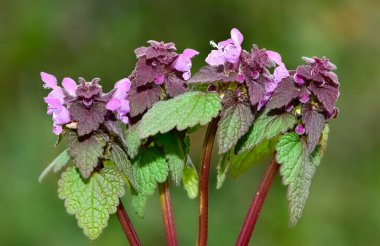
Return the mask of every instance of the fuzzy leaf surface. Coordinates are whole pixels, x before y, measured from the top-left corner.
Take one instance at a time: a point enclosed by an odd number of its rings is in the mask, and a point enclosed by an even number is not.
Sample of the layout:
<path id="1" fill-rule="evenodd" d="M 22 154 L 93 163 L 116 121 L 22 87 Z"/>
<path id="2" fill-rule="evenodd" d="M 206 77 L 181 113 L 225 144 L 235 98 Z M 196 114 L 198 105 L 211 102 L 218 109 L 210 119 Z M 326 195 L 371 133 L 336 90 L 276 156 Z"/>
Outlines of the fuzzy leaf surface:
<path id="1" fill-rule="evenodd" d="M 79 227 L 83 229 L 85 235 L 92 240 L 98 238 L 102 231 L 108 224 L 109 215 L 115 213 L 119 202 L 119 198 L 123 196 L 124 192 L 124 182 L 120 173 L 116 170 L 112 168 L 103 168 L 98 174 L 97 172 L 92 175 L 88 182 L 85 182 L 75 167 L 70 167 L 62 174 L 61 178 L 58 182 L 58 190 L 59 198 L 65 200 L 65 206 L 69 214 L 75 215 L 78 222 Z"/>
<path id="2" fill-rule="evenodd" d="M 205 125 L 218 115 L 221 107 L 220 99 L 217 94 L 213 93 L 193 92 L 188 92 L 167 101 L 161 101 L 155 104 L 143 117 L 138 126 L 138 134 L 141 139 L 160 133 L 165 133 L 175 128 L 180 131 L 199 124 L 201 125 Z"/>
<path id="3" fill-rule="evenodd" d="M 313 150 L 314 150 L 318 143 L 321 136 L 324 125 L 326 120 L 323 114 L 320 113 L 314 110 L 309 106 L 311 105 L 304 105 L 302 108 L 302 122 L 304 123 L 305 127 L 305 131 L 308 136 L 308 149 L 310 154 Z"/>
<path id="4" fill-rule="evenodd" d="M 319 86 L 312 82 L 308 88 L 318 99 L 329 113 L 333 113 L 335 108 L 336 102 L 339 96 L 339 92 L 338 88 L 328 84 L 322 85 L 324 86 Z"/>
<path id="5" fill-rule="evenodd" d="M 130 104 L 130 109 L 131 109 L 130 113 L 129 113 L 131 117 L 134 117 L 144 112 L 151 107 L 160 99 L 161 92 L 161 88 L 157 85 L 153 84 L 148 86 L 144 86 L 143 88 L 139 88 L 131 92 L 128 97 Z"/>
<path id="6" fill-rule="evenodd" d="M 310 159 L 306 144 L 296 133 L 289 133 L 281 137 L 276 148 L 277 153 L 276 158 L 278 163 L 281 164 L 280 172 L 284 185 L 288 185 L 288 193 L 287 195 L 289 203 L 289 225 L 294 227 L 300 218 L 308 196 L 312 178 L 315 174 L 316 166 Z"/>
<path id="7" fill-rule="evenodd" d="M 127 155 L 122 148 L 118 145 L 114 143 L 112 143 L 111 148 L 110 155 L 111 153 L 111 160 L 116 166 L 119 170 L 119 171 L 123 173 L 130 183 L 134 188 L 134 189 L 139 190 L 138 185 L 133 174 L 133 167 Z"/>
<path id="8" fill-rule="evenodd" d="M 69 149 L 69 153 L 72 159 L 74 164 L 79 170 L 83 178 L 88 178 L 91 174 L 94 168 L 97 166 L 99 157 L 103 156 L 104 148 L 108 140 L 108 136 L 101 132 L 97 132 L 88 137 L 83 139 L 78 137 L 76 133 L 72 131 L 67 131 L 65 136 Z"/>
<path id="9" fill-rule="evenodd" d="M 240 153 L 251 149 L 255 146 L 261 142 L 266 139 L 270 139 L 281 133 L 284 133 L 294 126 L 296 123 L 296 119 L 294 115 L 290 113 L 284 113 L 277 115 L 272 115 L 264 113 L 259 116 L 253 123 L 247 134 L 245 134 L 237 144 L 235 149 L 235 153 Z"/>
<path id="10" fill-rule="evenodd" d="M 134 175 L 138 185 L 139 189 L 138 193 L 132 198 L 136 201 L 133 202 L 136 211 L 141 217 L 144 215 L 144 211 L 146 203 L 148 197 L 154 193 L 158 183 L 162 183 L 166 181 L 169 171 L 168 165 L 163 155 L 155 148 L 152 147 L 142 152 L 141 152 L 133 166 L 134 170 Z"/>
<path id="11" fill-rule="evenodd" d="M 97 130 L 104 121 L 107 110 L 104 103 L 100 102 L 94 102 L 92 106 L 88 110 L 81 102 L 76 102 L 70 105 L 69 110 L 73 120 L 77 122 L 77 131 L 79 136 L 83 136 Z"/>
<path id="12" fill-rule="evenodd" d="M 188 83 L 206 83 L 219 81 L 226 82 L 230 82 L 237 81 L 237 74 L 235 73 L 227 75 L 224 73 L 224 69 L 223 66 L 203 66 L 199 71 L 199 72 L 192 76 L 188 81 Z"/>
<path id="13" fill-rule="evenodd" d="M 267 109 L 273 109 L 280 108 L 287 105 L 288 104 L 293 100 L 299 97 L 300 91 L 295 84 L 292 78 L 292 76 L 291 76 L 287 78 L 282 80 L 277 87 L 274 92 L 271 98 L 267 104 Z"/>
<path id="14" fill-rule="evenodd" d="M 141 141 L 137 134 L 136 127 L 134 126 L 130 126 L 127 130 L 125 136 L 125 144 L 127 149 L 127 153 L 131 158 L 135 158 L 139 152 L 139 149 L 141 145 Z"/>
<path id="15" fill-rule="evenodd" d="M 222 109 L 221 118 L 218 124 L 217 138 L 219 146 L 219 154 L 223 154 L 229 151 L 238 141 L 249 129 L 252 124 L 254 117 L 253 113 L 249 104 L 244 102 L 239 102 L 234 100 L 231 105 L 225 104 Z M 229 95 L 227 93 L 225 97 Z"/>

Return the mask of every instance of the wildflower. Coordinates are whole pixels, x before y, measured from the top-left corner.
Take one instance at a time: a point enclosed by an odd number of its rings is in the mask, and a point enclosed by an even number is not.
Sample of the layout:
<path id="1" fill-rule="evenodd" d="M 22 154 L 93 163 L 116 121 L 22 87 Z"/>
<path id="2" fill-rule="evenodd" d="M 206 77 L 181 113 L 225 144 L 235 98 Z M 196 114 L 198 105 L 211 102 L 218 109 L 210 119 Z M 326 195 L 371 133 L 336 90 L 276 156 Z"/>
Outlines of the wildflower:
<path id="1" fill-rule="evenodd" d="M 117 113 L 117 118 L 123 122 L 124 124 L 128 124 L 129 120 L 127 115 L 130 111 L 130 107 L 129 102 L 127 99 L 128 93 L 130 91 L 131 83 L 129 79 L 125 78 L 116 83 L 114 87 L 115 91 L 112 97 L 112 99 L 110 99 L 106 105 L 106 108 L 109 110 Z"/>
<path id="2" fill-rule="evenodd" d="M 200 53 L 199 52 L 195 50 L 191 49 L 185 49 L 183 53 L 179 55 L 173 63 L 173 68 L 180 72 L 184 72 L 182 76 L 184 80 L 188 80 L 191 76 L 191 70 L 190 72 L 192 65 L 191 58 L 192 58 Z"/>

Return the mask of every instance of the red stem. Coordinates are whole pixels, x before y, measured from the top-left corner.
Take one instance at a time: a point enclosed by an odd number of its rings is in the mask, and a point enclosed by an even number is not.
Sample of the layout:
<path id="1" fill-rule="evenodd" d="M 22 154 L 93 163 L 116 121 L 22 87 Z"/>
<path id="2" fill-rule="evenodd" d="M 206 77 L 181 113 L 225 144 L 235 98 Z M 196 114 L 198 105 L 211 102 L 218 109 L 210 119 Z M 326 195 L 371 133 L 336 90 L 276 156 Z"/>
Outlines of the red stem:
<path id="1" fill-rule="evenodd" d="M 131 246 L 141 246 L 141 243 L 133 226 L 125 209 L 123 205 L 121 200 L 119 200 L 119 204 L 117 208 L 117 216 L 121 225 L 128 240 Z"/>
<path id="2" fill-rule="evenodd" d="M 167 245 L 170 246 L 176 246 L 178 245 L 176 235 L 173 212 L 172 213 L 172 208 L 170 194 L 169 190 L 168 181 L 165 182 L 159 185 L 160 199 L 161 203 L 163 222 L 164 222 L 165 236 L 167 241 Z"/>
<path id="3" fill-rule="evenodd" d="M 199 220 L 198 233 L 197 246 L 207 246 L 208 224 L 208 190 L 209 180 L 210 164 L 212 153 L 213 146 L 217 129 L 219 118 L 215 118 L 208 126 L 204 142 L 203 148 L 202 159 L 199 174 L 200 178 L 199 189 L 200 193 L 199 208 Z"/>
<path id="4" fill-rule="evenodd" d="M 280 166 L 276 161 L 274 156 L 268 167 L 263 177 L 260 185 L 251 204 L 243 226 L 241 230 L 238 238 L 236 244 L 238 246 L 246 246 L 249 242 L 257 221 L 260 213 L 267 194 L 272 184 L 278 170 Z"/>

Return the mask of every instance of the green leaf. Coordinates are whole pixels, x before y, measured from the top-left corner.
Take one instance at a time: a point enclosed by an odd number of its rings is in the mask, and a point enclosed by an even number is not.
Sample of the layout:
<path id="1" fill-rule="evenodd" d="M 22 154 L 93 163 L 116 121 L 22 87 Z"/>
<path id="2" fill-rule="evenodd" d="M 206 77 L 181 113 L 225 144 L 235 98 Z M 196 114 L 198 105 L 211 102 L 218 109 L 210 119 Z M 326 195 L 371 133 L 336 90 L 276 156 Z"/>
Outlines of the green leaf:
<path id="1" fill-rule="evenodd" d="M 290 113 L 285 113 L 278 115 L 271 115 L 264 112 L 254 121 L 252 126 L 246 135 L 243 136 L 236 146 L 235 153 L 240 153 L 248 150 L 252 148 L 261 142 L 265 139 L 270 139 L 279 134 L 285 132 L 291 128 L 296 124 L 296 119 L 294 115 Z"/>
<path id="2" fill-rule="evenodd" d="M 221 188 L 226 178 L 227 173 L 230 167 L 230 159 L 231 153 L 229 150 L 228 152 L 221 155 L 217 166 L 217 184 L 216 188 L 219 189 Z"/>
<path id="3" fill-rule="evenodd" d="M 196 169 L 189 156 L 187 156 L 187 163 L 184 168 L 182 174 L 182 182 L 186 191 L 187 191 L 188 197 L 191 199 L 195 199 L 198 195 L 199 183 L 198 174 Z"/>
<path id="4" fill-rule="evenodd" d="M 130 126 L 127 130 L 126 132 L 124 141 L 126 146 L 127 152 L 127 153 L 131 158 L 135 158 L 137 155 L 138 154 L 141 143 L 141 141 L 136 130 L 137 130 L 135 126 Z"/>
<path id="5" fill-rule="evenodd" d="M 70 159 L 68 149 L 66 149 L 53 160 L 44 170 L 40 175 L 38 179 L 39 182 L 41 183 L 48 173 L 52 171 L 55 173 L 59 172 L 68 162 Z"/>
<path id="6" fill-rule="evenodd" d="M 295 133 L 290 133 L 281 137 L 276 148 L 277 153 L 276 158 L 278 163 L 281 164 L 280 172 L 284 185 L 288 185 L 289 216 L 290 215 L 289 225 L 294 227 L 300 218 L 308 196 L 312 178 L 315 174 L 316 166 L 313 162 L 314 158 L 310 158 L 308 152 L 306 143 Z"/>
<path id="7" fill-rule="evenodd" d="M 65 206 L 69 214 L 74 214 L 78 222 L 79 227 L 83 229 L 85 235 L 92 240 L 98 238 L 102 231 L 108 224 L 109 215 L 115 213 L 119 202 L 119 198 L 123 196 L 124 192 L 124 182 L 120 173 L 113 168 L 103 168 L 99 173 L 97 172 L 93 173 L 89 180 L 84 181 L 77 169 L 74 167 L 69 167 L 62 175 L 60 180 L 58 182 L 58 190 L 59 198 L 65 200 Z"/>
<path id="8" fill-rule="evenodd" d="M 171 177 L 175 185 L 179 186 L 181 182 L 182 172 L 187 157 L 186 148 L 185 144 L 179 135 L 177 131 L 170 131 L 169 133 L 157 135 L 157 143 L 164 148 L 165 157 L 168 163 Z"/>
<path id="9" fill-rule="evenodd" d="M 217 117 L 221 107 L 220 97 L 214 93 L 192 92 L 188 92 L 166 101 L 157 102 L 143 117 L 140 122 L 137 129 L 139 137 L 142 139 L 152 136 L 158 133 L 165 133 L 175 128 L 180 131 L 197 125 L 205 125 L 210 122 L 213 118 Z"/>
<path id="10" fill-rule="evenodd" d="M 234 102 L 233 104 L 223 108 L 220 121 L 219 120 L 218 127 L 217 136 L 219 148 L 219 154 L 223 154 L 230 150 L 238 141 L 249 129 L 252 124 L 254 117 L 250 105 L 242 102 Z"/>
<path id="11" fill-rule="evenodd" d="M 131 185 L 137 190 L 139 190 L 139 188 L 134 176 L 133 171 L 133 167 L 127 155 L 122 148 L 118 145 L 112 142 L 110 154 L 111 152 L 111 160 L 116 166 L 126 177 Z"/>
<path id="12" fill-rule="evenodd" d="M 75 165 L 79 170 L 83 178 L 87 178 L 90 176 L 93 170 L 98 164 L 98 160 L 103 154 L 105 146 L 108 140 L 108 136 L 102 132 L 97 132 L 88 137 L 84 138 L 83 137 L 79 138 L 75 132 L 71 131 L 67 131 L 65 136 L 69 149 L 69 153 Z"/>
<path id="13" fill-rule="evenodd" d="M 132 198 L 137 201 L 133 202 L 136 212 L 142 217 L 144 214 L 145 205 L 148 197 L 154 193 L 158 183 L 162 183 L 166 181 L 168 174 L 169 170 L 168 165 L 163 155 L 155 148 L 151 147 L 146 150 L 141 152 L 133 166 L 134 168 L 134 175 L 138 185 L 139 189 L 138 194 Z"/>
<path id="14" fill-rule="evenodd" d="M 240 153 L 240 154 L 231 156 L 231 160 L 230 173 L 233 178 L 238 178 L 242 174 L 246 172 L 253 166 L 264 159 L 268 157 L 274 153 L 275 148 L 278 138 L 276 137 L 269 140 L 265 140 L 251 149 Z"/>

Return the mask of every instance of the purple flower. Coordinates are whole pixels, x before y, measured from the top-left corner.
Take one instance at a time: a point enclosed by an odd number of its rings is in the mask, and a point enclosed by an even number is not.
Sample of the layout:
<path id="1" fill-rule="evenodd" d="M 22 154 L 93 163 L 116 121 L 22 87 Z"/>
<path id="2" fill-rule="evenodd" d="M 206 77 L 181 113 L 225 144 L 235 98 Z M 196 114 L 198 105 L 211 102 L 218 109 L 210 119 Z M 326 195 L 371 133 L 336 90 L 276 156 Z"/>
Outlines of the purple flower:
<path id="1" fill-rule="evenodd" d="M 272 51 L 266 51 L 266 53 L 270 59 L 274 61 L 278 66 L 275 68 L 274 73 L 274 81 L 277 85 L 282 79 L 289 77 L 287 76 L 290 76 L 289 72 L 286 68 L 285 64 L 282 61 L 280 54 L 276 52 Z"/>
<path id="2" fill-rule="evenodd" d="M 64 78 L 62 83 L 64 90 L 59 86 L 57 84 L 57 80 L 55 76 L 42 72 L 40 74 L 41 78 L 44 83 L 44 88 L 53 90 L 44 99 L 45 103 L 47 103 L 48 107 L 47 114 L 52 115 L 53 121 L 53 130 L 54 134 L 59 135 L 62 131 L 62 125 L 66 124 L 71 122 L 71 118 L 70 114 L 68 110 L 64 105 L 65 101 L 64 102 L 65 96 L 64 91 L 71 96 L 75 96 L 75 92 L 77 87 L 75 81 L 70 78 Z"/>
<path id="3" fill-rule="evenodd" d="M 305 129 L 303 125 L 302 124 L 298 124 L 295 129 L 295 132 L 299 135 L 303 135 L 305 133 Z"/>
<path id="4" fill-rule="evenodd" d="M 192 58 L 200 53 L 199 52 L 195 50 L 191 49 L 185 49 L 183 53 L 179 55 L 173 63 L 172 67 L 176 70 L 180 72 L 184 72 L 182 76 L 184 80 L 188 80 L 191 76 L 191 70 L 190 72 L 192 65 L 191 58 Z"/>
<path id="5" fill-rule="evenodd" d="M 337 75 L 331 71 L 336 70 L 336 66 L 332 63 L 325 57 L 320 58 L 316 57 L 311 58 L 303 57 L 303 59 L 308 65 L 300 66 L 298 67 L 294 76 L 294 81 L 299 85 L 303 85 L 307 81 L 312 81 L 322 85 L 326 83 L 336 86 L 340 85 L 339 84 Z"/>
<path id="6" fill-rule="evenodd" d="M 112 97 L 108 102 L 106 106 L 107 109 L 109 110 L 117 113 L 117 118 L 123 122 L 124 124 L 128 124 L 129 120 L 128 116 L 127 115 L 130 111 L 130 107 L 129 102 L 127 99 L 127 97 L 131 87 L 131 82 L 129 79 L 125 78 L 116 83 L 114 87 L 116 90 Z"/>
<path id="7" fill-rule="evenodd" d="M 217 46 L 214 42 L 211 42 L 211 45 L 218 49 L 211 51 L 211 52 L 206 59 L 206 61 L 209 65 L 214 66 L 222 65 L 226 62 L 232 63 L 236 69 L 240 60 L 240 56 L 242 51 L 241 45 L 243 40 L 243 36 L 238 29 L 234 28 L 231 31 L 231 38 L 224 41 L 219 42 Z"/>

